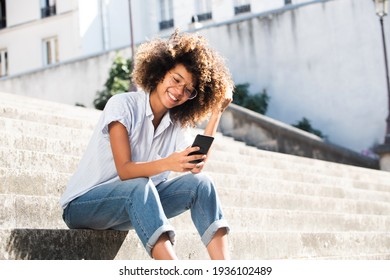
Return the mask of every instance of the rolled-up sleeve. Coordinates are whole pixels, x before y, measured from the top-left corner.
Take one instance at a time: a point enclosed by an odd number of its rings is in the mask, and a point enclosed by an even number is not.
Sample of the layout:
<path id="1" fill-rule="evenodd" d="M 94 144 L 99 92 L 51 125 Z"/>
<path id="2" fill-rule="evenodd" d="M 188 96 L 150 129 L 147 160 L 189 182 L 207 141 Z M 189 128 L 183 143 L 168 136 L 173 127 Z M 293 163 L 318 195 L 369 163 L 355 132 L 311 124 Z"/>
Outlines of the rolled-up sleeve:
<path id="1" fill-rule="evenodd" d="M 124 95 L 115 95 L 110 98 L 105 107 L 103 113 L 103 118 L 102 127 L 101 127 L 103 135 L 108 136 L 108 127 L 110 123 L 115 122 L 119 122 L 127 128 L 128 134 L 130 134 L 131 128 L 131 122 L 133 114 L 132 109 L 129 105 L 128 101 L 123 100 Z"/>

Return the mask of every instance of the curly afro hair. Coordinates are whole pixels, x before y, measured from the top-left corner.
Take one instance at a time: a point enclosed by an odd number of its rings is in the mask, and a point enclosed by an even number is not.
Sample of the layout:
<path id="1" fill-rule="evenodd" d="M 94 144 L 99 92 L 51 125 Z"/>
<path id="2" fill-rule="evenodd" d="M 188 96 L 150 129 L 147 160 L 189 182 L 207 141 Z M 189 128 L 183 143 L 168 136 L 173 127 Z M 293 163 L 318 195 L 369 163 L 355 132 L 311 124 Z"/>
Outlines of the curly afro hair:
<path id="1" fill-rule="evenodd" d="M 214 107 L 221 103 L 225 95 L 225 91 L 229 89 L 233 90 L 234 85 L 229 71 L 225 64 L 224 59 L 214 50 L 209 47 L 205 39 L 200 35 L 189 33 L 180 33 L 177 29 L 168 40 L 154 39 L 139 46 L 135 59 L 135 63 L 132 77 L 135 84 L 147 92 L 151 92 L 157 87 L 158 83 L 162 82 L 167 72 L 179 64 L 183 64 L 187 70 L 192 74 L 196 83 L 195 87 L 199 94 L 193 99 L 187 101 L 181 105 L 170 109 L 170 115 L 174 121 L 179 121 L 183 127 L 190 126 L 196 126 L 197 123 L 205 119 Z"/>

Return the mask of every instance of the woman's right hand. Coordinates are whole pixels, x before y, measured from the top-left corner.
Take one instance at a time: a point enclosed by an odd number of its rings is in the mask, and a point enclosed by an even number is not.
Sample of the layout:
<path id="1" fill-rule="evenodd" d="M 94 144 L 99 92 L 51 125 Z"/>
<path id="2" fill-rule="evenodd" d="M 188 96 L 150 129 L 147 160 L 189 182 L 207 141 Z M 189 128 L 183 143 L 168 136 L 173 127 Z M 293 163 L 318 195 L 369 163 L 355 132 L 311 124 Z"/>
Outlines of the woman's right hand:
<path id="1" fill-rule="evenodd" d="M 176 172 L 187 172 L 192 170 L 198 167 L 196 166 L 200 164 L 198 163 L 191 163 L 190 161 L 198 160 L 202 160 L 203 162 L 206 158 L 206 155 L 189 155 L 190 153 L 198 151 L 201 148 L 197 147 L 189 147 L 185 149 L 185 150 L 173 153 L 165 159 L 168 161 L 169 170 Z"/>

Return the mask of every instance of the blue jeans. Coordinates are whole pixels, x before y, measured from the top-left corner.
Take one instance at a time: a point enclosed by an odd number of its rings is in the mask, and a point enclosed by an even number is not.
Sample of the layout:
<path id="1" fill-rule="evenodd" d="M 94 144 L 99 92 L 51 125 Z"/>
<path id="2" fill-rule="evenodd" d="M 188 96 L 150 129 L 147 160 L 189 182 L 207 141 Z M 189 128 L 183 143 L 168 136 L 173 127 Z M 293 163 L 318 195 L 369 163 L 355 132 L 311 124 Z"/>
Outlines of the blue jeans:
<path id="1" fill-rule="evenodd" d="M 167 233 L 173 245 L 175 234 L 173 228 L 167 219 L 177 216 L 190 208 L 192 220 L 200 235 L 203 243 L 206 247 L 220 227 L 229 231 L 229 226 L 224 219 L 219 199 L 212 181 L 208 176 L 203 173 L 194 175 L 190 173 L 163 182 L 155 186 L 149 178 L 140 178 L 104 184 L 97 187 L 70 202 L 64 211 L 63 218 L 68 227 L 74 229 L 84 228 L 101 230 L 110 229 L 125 231 L 134 228 L 150 257 L 153 246 L 163 233 Z"/>

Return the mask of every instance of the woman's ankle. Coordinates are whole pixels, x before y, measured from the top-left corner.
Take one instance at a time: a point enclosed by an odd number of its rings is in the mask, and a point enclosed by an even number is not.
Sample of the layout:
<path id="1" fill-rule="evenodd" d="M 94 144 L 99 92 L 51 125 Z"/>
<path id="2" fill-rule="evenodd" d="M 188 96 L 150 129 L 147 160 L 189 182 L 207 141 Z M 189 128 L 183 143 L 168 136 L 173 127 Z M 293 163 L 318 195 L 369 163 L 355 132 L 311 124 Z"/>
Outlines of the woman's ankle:
<path id="1" fill-rule="evenodd" d="M 156 243 L 152 250 L 152 257 L 156 260 L 176 260 L 178 259 L 175 252 L 174 251 L 172 244 L 167 234 L 165 233 L 160 236 L 160 237 Z"/>

